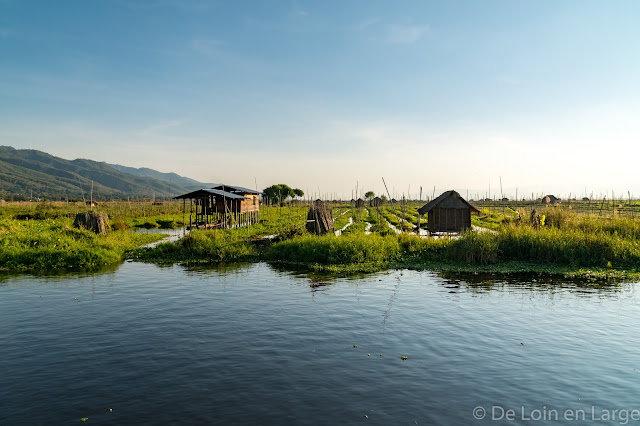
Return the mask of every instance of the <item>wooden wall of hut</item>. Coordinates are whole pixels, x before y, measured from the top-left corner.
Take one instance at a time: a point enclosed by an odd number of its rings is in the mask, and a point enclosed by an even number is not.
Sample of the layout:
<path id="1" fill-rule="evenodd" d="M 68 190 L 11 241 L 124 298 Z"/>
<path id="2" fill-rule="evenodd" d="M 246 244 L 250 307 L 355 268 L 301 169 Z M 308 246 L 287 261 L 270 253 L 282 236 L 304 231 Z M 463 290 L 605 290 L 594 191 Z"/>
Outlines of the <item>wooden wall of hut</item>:
<path id="1" fill-rule="evenodd" d="M 428 230 L 431 232 L 459 232 L 465 229 L 471 228 L 471 214 L 469 209 L 457 208 L 440 208 L 436 207 L 428 212 Z"/>

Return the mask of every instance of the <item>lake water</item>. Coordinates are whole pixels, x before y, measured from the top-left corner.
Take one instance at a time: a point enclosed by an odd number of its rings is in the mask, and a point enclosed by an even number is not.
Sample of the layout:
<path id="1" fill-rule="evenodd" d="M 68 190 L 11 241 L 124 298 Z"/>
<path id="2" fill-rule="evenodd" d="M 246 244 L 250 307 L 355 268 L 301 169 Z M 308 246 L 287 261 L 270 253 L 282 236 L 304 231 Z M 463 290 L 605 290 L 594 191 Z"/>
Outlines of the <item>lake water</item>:
<path id="1" fill-rule="evenodd" d="M 395 271 L 349 279 L 299 275 L 260 264 L 193 270 L 177 266 L 163 268 L 141 263 L 125 263 L 114 270 L 98 274 L 61 277 L 0 277 L 0 425 L 80 424 L 83 417 L 88 424 L 308 424 L 443 425 L 496 424 L 639 424 L 640 411 L 640 304 L 636 283 L 594 289 L 561 282 L 510 282 L 439 276 L 431 272 Z"/>

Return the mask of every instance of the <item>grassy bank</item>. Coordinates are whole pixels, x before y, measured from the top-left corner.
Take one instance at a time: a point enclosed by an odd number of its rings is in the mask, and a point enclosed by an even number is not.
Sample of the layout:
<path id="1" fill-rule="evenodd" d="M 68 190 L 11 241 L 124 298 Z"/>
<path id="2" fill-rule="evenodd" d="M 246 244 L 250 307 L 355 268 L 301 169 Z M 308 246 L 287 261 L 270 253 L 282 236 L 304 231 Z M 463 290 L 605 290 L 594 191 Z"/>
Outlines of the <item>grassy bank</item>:
<path id="1" fill-rule="evenodd" d="M 125 257 L 126 253 L 141 245 L 160 239 L 163 235 L 153 234 L 140 234 L 124 231 L 115 231 L 102 236 L 72 227 L 71 220 L 65 217 L 54 219 L 32 220 L 0 219 L 0 271 L 23 272 L 37 272 L 63 270 L 81 270 L 94 269 L 121 262 Z"/>
<path id="2" fill-rule="evenodd" d="M 478 273 L 483 272 L 505 274 L 530 272 L 594 279 L 640 279 L 640 228 L 634 220 L 622 218 L 618 219 L 568 216 L 550 210 L 545 216 L 545 225 L 537 228 L 523 221 L 507 220 L 499 223 L 498 232 L 465 232 L 457 238 L 426 239 L 410 234 L 396 235 L 392 233 L 365 235 L 361 232 L 347 232 L 338 238 L 333 235 L 318 237 L 298 232 L 290 238 L 271 244 L 259 244 L 241 235 L 239 230 L 195 232 L 177 244 L 166 244 L 140 255 L 144 260 L 192 263 L 212 263 L 228 261 L 266 260 L 275 264 L 302 266 L 315 270 L 344 273 L 368 272 L 388 268 L 405 268 Z"/>
<path id="3" fill-rule="evenodd" d="M 457 238 L 423 239 L 411 234 L 397 235 L 389 230 L 386 216 L 376 209 L 353 209 L 339 219 L 346 223 L 350 217 L 355 221 L 339 238 L 332 235 L 318 237 L 307 234 L 304 228 L 307 210 L 304 206 L 266 207 L 261 213 L 261 223 L 248 227 L 223 230 L 195 231 L 175 244 L 162 244 L 151 250 L 137 250 L 134 255 L 141 260 L 159 263 L 214 264 L 223 262 L 268 261 L 275 264 L 288 265 L 345 274 L 374 271 L 387 268 L 405 268 L 478 273 L 485 272 L 503 274 L 531 272 L 594 279 L 640 279 L 640 220 L 627 217 L 604 217 L 573 214 L 569 209 L 552 208 L 539 210 L 539 227 L 532 224 L 528 215 L 514 210 L 506 217 L 491 212 L 473 221 L 496 232 L 467 232 Z M 27 271 L 93 268 L 118 263 L 136 247 L 162 237 L 156 234 L 138 234 L 126 231 L 129 227 L 172 227 L 182 221 L 173 205 L 132 205 L 128 203 L 105 204 L 101 208 L 110 215 L 113 232 L 100 236 L 70 227 L 76 210 L 87 210 L 83 206 L 46 203 L 32 203 L 0 209 L 0 271 Z M 366 225 L 371 224 L 372 235 L 364 235 Z M 414 221 L 413 210 L 407 209 L 409 221 Z"/>

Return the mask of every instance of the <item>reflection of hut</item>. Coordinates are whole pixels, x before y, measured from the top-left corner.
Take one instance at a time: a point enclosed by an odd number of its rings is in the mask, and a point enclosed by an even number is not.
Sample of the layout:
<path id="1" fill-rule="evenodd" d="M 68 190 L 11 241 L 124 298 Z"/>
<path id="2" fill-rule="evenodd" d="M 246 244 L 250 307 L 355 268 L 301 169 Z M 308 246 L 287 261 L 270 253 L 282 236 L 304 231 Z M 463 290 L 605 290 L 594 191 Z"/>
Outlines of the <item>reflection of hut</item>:
<path id="1" fill-rule="evenodd" d="M 471 213 L 479 214 L 479 211 L 465 200 L 455 191 L 447 191 L 417 210 L 420 215 L 428 214 L 428 224 L 427 229 L 431 232 L 460 232 L 471 227 Z"/>
<path id="2" fill-rule="evenodd" d="M 356 207 L 359 208 L 364 208 L 365 204 L 365 201 L 361 198 L 359 198 L 356 202 Z"/>
<path id="3" fill-rule="evenodd" d="M 259 198 L 260 192 L 246 188 L 226 185 L 219 185 L 209 189 L 202 189 L 175 197 L 175 199 L 182 199 L 184 208 L 183 212 L 186 216 L 186 200 L 190 199 L 190 209 L 189 226 L 198 228 L 221 227 L 225 228 L 252 224 L 259 221 Z"/>
<path id="4" fill-rule="evenodd" d="M 542 198 L 541 202 L 543 203 L 541 204 L 555 204 L 559 201 L 558 198 L 553 195 L 546 195 L 546 196 Z"/>
<path id="5" fill-rule="evenodd" d="M 378 207 L 382 206 L 383 202 L 383 200 L 379 197 L 377 196 L 371 200 L 370 205 L 372 207 Z"/>

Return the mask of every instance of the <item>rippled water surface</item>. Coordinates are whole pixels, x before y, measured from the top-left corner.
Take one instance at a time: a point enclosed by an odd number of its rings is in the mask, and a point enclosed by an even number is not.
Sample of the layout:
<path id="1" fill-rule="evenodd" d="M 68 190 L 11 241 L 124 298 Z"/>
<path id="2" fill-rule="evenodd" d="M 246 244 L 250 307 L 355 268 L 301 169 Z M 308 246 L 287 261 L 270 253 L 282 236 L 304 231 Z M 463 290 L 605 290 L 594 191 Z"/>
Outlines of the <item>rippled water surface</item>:
<path id="1" fill-rule="evenodd" d="M 125 263 L 115 271 L 91 275 L 63 277 L 6 277 L 0 279 L 0 424 L 78 424 L 85 417 L 87 424 L 444 424 L 638 424 L 640 405 L 640 308 L 636 283 L 593 289 L 562 282 L 474 282 L 462 277 L 443 278 L 428 272 L 398 271 L 349 279 L 298 275 L 261 264 L 203 270 Z"/>

